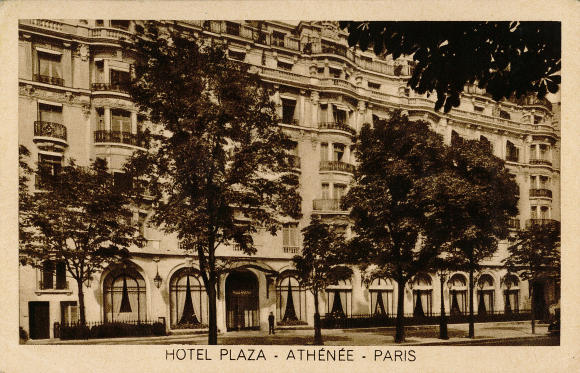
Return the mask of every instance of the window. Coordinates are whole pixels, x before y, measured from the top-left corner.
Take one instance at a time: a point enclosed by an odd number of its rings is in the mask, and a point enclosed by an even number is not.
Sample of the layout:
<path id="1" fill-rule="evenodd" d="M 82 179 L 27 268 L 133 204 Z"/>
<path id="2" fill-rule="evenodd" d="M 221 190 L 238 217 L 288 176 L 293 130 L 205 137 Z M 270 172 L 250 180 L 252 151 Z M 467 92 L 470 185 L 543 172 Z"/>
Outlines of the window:
<path id="1" fill-rule="evenodd" d="M 137 322 L 147 319 L 146 304 L 146 286 L 143 277 L 132 267 L 124 266 L 108 274 L 105 279 L 103 285 L 103 296 L 104 318 L 104 322 Z"/>
<path id="2" fill-rule="evenodd" d="M 334 184 L 333 193 L 333 199 L 338 200 L 342 199 L 342 198 L 346 193 L 346 185 L 340 184 Z"/>
<path id="3" fill-rule="evenodd" d="M 111 20 L 110 24 L 112 28 L 115 28 L 124 30 L 128 30 L 129 28 L 129 24 L 130 24 L 129 20 Z"/>
<path id="4" fill-rule="evenodd" d="M 540 124 L 542 122 L 543 118 L 540 116 L 535 115 L 534 114 L 533 119 L 534 124 Z"/>
<path id="5" fill-rule="evenodd" d="M 38 121 L 62 124 L 63 120 L 62 119 L 62 106 L 56 106 L 47 104 L 39 103 L 38 106 Z"/>
<path id="6" fill-rule="evenodd" d="M 502 287 L 504 290 L 504 311 L 508 314 L 513 312 L 518 313 L 519 311 L 519 280 L 517 276 L 512 274 L 507 274 L 502 280 Z"/>
<path id="7" fill-rule="evenodd" d="M 277 313 L 277 325 L 295 325 L 299 324 L 306 325 L 307 312 L 306 311 L 306 289 L 301 286 L 297 278 L 287 272 L 281 275 L 276 287 Z"/>
<path id="8" fill-rule="evenodd" d="M 336 123 L 345 124 L 347 121 L 347 112 L 343 110 L 337 109 L 335 109 L 334 114 L 334 118 Z"/>
<path id="9" fill-rule="evenodd" d="M 409 97 L 410 95 L 410 88 L 406 87 L 404 87 L 403 90 L 403 94 L 405 97 Z"/>
<path id="10" fill-rule="evenodd" d="M 466 314 L 467 310 L 467 281 L 464 275 L 460 274 L 454 274 L 449 280 L 450 290 L 449 294 L 450 300 L 450 315 L 457 315 Z"/>
<path id="11" fill-rule="evenodd" d="M 508 141 L 506 143 L 506 160 L 515 162 L 519 162 L 519 150 L 512 142 Z"/>
<path id="12" fill-rule="evenodd" d="M 110 80 L 111 86 L 115 89 L 125 89 L 128 87 L 130 80 L 130 73 L 126 71 L 123 71 L 111 69 L 110 72 Z"/>
<path id="13" fill-rule="evenodd" d="M 374 90 L 380 90 L 381 86 L 380 84 L 372 82 L 369 81 L 368 84 L 369 89 Z"/>
<path id="14" fill-rule="evenodd" d="M 95 26 L 98 27 L 103 27 L 104 25 L 104 20 L 101 20 L 99 19 L 95 21 Z"/>
<path id="15" fill-rule="evenodd" d="M 549 219 L 549 208 L 546 206 L 541 206 L 540 211 L 540 219 L 547 220 L 545 219 Z"/>
<path id="16" fill-rule="evenodd" d="M 531 219 L 538 219 L 538 206 L 531 206 Z"/>
<path id="17" fill-rule="evenodd" d="M 205 287 L 199 274 L 191 268 L 182 268 L 172 276 L 170 284 L 170 303 L 171 319 L 170 323 L 172 328 L 196 328 L 208 323 L 208 302 Z"/>
<path id="18" fill-rule="evenodd" d="M 412 284 L 413 288 L 413 316 L 419 318 L 431 315 L 432 311 L 432 283 L 431 279 L 428 275 L 424 274 L 420 274 L 414 277 Z"/>
<path id="19" fill-rule="evenodd" d="M 334 143 L 333 146 L 333 161 L 343 161 L 343 158 L 345 150 L 345 145 L 336 143 Z"/>
<path id="20" fill-rule="evenodd" d="M 36 179 L 36 188 L 41 189 L 45 188 L 48 181 L 58 175 L 62 167 L 62 158 L 61 156 L 39 153 L 38 156 L 39 174 Z"/>
<path id="21" fill-rule="evenodd" d="M 285 34 L 280 32 L 274 31 L 273 30 L 272 37 L 272 45 L 277 46 L 284 47 L 284 44 Z"/>
<path id="22" fill-rule="evenodd" d="M 341 78 L 341 71 L 339 69 L 331 68 L 329 70 L 331 75 L 335 78 Z"/>
<path id="23" fill-rule="evenodd" d="M 327 183 L 323 183 L 321 186 L 321 198 L 324 199 L 329 199 L 330 197 L 330 193 L 329 184 Z"/>
<path id="24" fill-rule="evenodd" d="M 282 102 L 282 119 L 283 123 L 290 124 L 294 123 L 294 119 L 295 113 L 296 102 L 295 100 L 285 99 L 283 97 Z"/>
<path id="25" fill-rule="evenodd" d="M 510 120 L 511 118 L 510 114 L 506 111 L 504 110 L 500 110 L 499 114 L 500 118 Z"/>
<path id="26" fill-rule="evenodd" d="M 474 105 L 474 111 L 477 112 L 482 113 L 484 111 L 484 107 L 482 106 Z"/>
<path id="27" fill-rule="evenodd" d="M 142 236 L 144 236 L 145 232 L 146 222 L 147 217 L 147 213 L 143 212 L 139 212 L 138 215 L 138 222 L 139 234 Z"/>
<path id="28" fill-rule="evenodd" d="M 291 71 L 293 66 L 291 63 L 286 63 L 281 61 L 277 61 L 277 67 L 280 69 L 288 71 Z"/>
<path id="29" fill-rule="evenodd" d="M 122 110 L 111 110 L 111 142 L 127 143 L 131 144 L 131 117 L 129 112 Z"/>
<path id="30" fill-rule="evenodd" d="M 480 140 L 493 154 L 493 146 L 489 140 L 484 136 L 482 136 L 484 135 L 480 136 Z"/>
<path id="31" fill-rule="evenodd" d="M 370 306 L 371 314 L 380 317 L 392 317 L 395 315 L 395 311 L 393 299 L 394 288 L 393 279 L 375 278 L 369 287 L 370 299 Z"/>
<path id="32" fill-rule="evenodd" d="M 490 274 L 484 274 L 479 277 L 477 284 L 478 289 L 477 294 L 477 304 L 477 315 L 486 315 L 488 312 L 493 314 L 494 310 L 494 281 Z"/>
<path id="33" fill-rule="evenodd" d="M 104 109 L 102 108 L 96 108 L 96 116 L 97 114 L 96 123 L 96 130 L 99 131 L 105 131 L 106 129 L 104 113 Z"/>
<path id="34" fill-rule="evenodd" d="M 328 144 L 326 143 L 321 143 L 320 150 L 320 160 L 324 162 L 324 161 L 328 161 Z"/>
<path id="35" fill-rule="evenodd" d="M 451 135 L 451 145 L 454 146 L 461 144 L 462 140 L 461 136 L 456 132 L 457 131 L 452 130 Z"/>
<path id="36" fill-rule="evenodd" d="M 47 290 L 56 289 L 60 290 L 68 288 L 68 284 L 66 280 L 66 265 L 64 261 L 45 260 L 42 265 L 40 288 L 42 290 Z"/>
<path id="37" fill-rule="evenodd" d="M 241 52 L 230 50 L 228 52 L 228 56 L 234 60 L 243 61 L 245 60 L 245 55 L 247 55 L 243 52 Z"/>
<path id="38" fill-rule="evenodd" d="M 321 75 L 325 74 L 324 73 L 324 68 L 322 67 L 318 67 L 317 69 L 317 73 Z"/>
<path id="39" fill-rule="evenodd" d="M 240 32 L 240 25 L 236 23 L 232 22 L 226 22 L 226 32 L 227 34 L 239 36 Z"/>
<path id="40" fill-rule="evenodd" d="M 35 80 L 44 83 L 58 85 L 64 85 L 63 75 L 62 71 L 61 60 L 61 55 L 57 54 L 49 53 L 38 50 L 38 73 Z"/>
<path id="41" fill-rule="evenodd" d="M 78 312 L 78 307 L 76 301 L 61 301 L 61 325 L 68 325 L 77 323 L 79 321 Z"/>
<path id="42" fill-rule="evenodd" d="M 299 238 L 298 223 L 287 223 L 283 225 L 283 247 L 286 248 L 290 247 L 291 248 L 295 248 L 299 247 Z"/>
<path id="43" fill-rule="evenodd" d="M 337 285 L 333 285 L 326 288 L 327 300 L 326 298 L 327 312 L 326 310 L 327 315 L 331 315 L 338 318 L 352 316 L 352 284 L 350 280 L 340 281 Z"/>

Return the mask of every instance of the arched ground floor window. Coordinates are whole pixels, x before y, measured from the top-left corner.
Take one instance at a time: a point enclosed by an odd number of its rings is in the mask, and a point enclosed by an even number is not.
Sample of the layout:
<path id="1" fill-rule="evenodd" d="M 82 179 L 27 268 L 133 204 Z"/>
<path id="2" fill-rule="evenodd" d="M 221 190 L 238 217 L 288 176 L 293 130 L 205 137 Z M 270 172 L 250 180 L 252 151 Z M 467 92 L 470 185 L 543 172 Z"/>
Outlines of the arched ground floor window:
<path id="1" fill-rule="evenodd" d="M 449 280 L 450 289 L 449 293 L 450 315 L 453 316 L 458 315 L 465 314 L 467 310 L 467 283 L 466 278 L 464 275 L 457 273 L 452 276 Z"/>
<path id="2" fill-rule="evenodd" d="M 413 317 L 419 317 L 430 316 L 432 313 L 432 295 L 433 291 L 432 286 L 432 282 L 430 276 L 426 274 L 418 274 L 412 280 L 409 285 L 413 291 Z"/>
<path id="3" fill-rule="evenodd" d="M 345 281 L 341 281 L 336 285 L 330 286 L 326 288 L 326 307 L 327 305 L 326 313 L 329 317 L 331 315 L 335 317 L 348 317 L 352 315 L 352 287 L 350 279 Z"/>
<path id="4" fill-rule="evenodd" d="M 478 289 L 477 292 L 478 305 L 477 312 L 478 315 L 485 315 L 489 313 L 494 314 L 494 295 L 495 297 L 494 281 L 492 276 L 488 274 L 482 274 L 479 278 L 477 282 Z"/>
<path id="5" fill-rule="evenodd" d="M 393 297 L 394 293 L 394 283 L 392 279 L 375 278 L 369 287 L 370 299 L 370 310 L 372 316 L 394 317 L 395 313 Z"/>
<path id="6" fill-rule="evenodd" d="M 519 313 L 519 280 L 517 276 L 513 274 L 507 274 L 502 280 L 502 287 L 504 295 L 504 312 L 507 314 L 515 312 L 515 313 Z"/>
<path id="7" fill-rule="evenodd" d="M 124 266 L 111 271 L 104 280 L 103 287 L 104 322 L 138 322 L 147 320 L 146 293 L 146 289 L 145 282 L 142 276 L 138 273 L 136 269 L 129 266 Z"/>
<path id="8" fill-rule="evenodd" d="M 172 277 L 170 283 L 170 316 L 172 328 L 198 328 L 208 324 L 208 299 L 200 274 L 194 269 L 190 267 L 178 270 Z"/>
<path id="9" fill-rule="evenodd" d="M 279 325 L 287 325 L 306 324 L 307 317 L 306 296 L 306 291 L 300 284 L 296 277 L 283 273 L 278 281 L 276 289 L 277 311 L 277 320 Z"/>

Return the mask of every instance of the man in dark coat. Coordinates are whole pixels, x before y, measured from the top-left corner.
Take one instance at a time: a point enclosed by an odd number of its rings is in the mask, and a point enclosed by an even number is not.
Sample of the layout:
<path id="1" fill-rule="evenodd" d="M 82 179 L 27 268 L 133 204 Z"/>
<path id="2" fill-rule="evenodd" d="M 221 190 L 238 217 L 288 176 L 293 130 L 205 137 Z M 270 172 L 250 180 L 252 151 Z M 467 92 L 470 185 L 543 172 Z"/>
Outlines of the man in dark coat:
<path id="1" fill-rule="evenodd" d="M 269 334 L 275 334 L 274 327 L 275 318 L 272 311 L 269 315 L 268 317 L 269 329 Z"/>

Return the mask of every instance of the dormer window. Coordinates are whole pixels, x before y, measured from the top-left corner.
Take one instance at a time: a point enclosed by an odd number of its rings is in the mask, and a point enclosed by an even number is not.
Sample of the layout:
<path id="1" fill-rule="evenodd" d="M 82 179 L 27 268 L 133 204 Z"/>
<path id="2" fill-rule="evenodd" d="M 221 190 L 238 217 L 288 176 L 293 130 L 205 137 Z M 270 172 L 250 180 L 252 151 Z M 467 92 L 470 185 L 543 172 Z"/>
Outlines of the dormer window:
<path id="1" fill-rule="evenodd" d="M 280 61 L 277 61 L 277 67 L 282 70 L 291 71 L 293 67 L 293 65 L 292 64 Z"/>
<path id="2" fill-rule="evenodd" d="M 111 20 L 111 27 L 114 28 L 125 30 L 128 30 L 129 28 L 130 21 L 128 20 Z"/>
<path id="3" fill-rule="evenodd" d="M 380 90 L 381 86 L 380 84 L 372 82 L 369 81 L 368 84 L 369 89 L 374 90 L 378 90 L 376 91 Z"/>

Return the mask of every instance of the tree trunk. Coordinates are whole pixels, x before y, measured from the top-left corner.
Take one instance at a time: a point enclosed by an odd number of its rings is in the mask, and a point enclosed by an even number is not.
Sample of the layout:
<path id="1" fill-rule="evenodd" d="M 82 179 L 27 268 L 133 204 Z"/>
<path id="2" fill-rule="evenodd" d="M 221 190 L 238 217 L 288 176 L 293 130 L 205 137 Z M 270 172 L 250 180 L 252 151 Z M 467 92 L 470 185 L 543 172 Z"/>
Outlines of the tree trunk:
<path id="1" fill-rule="evenodd" d="M 76 279 L 78 291 L 79 309 L 79 316 L 80 320 L 79 320 L 81 325 L 85 325 L 86 324 L 85 305 L 84 300 L 83 283 L 82 279 Z"/>
<path id="2" fill-rule="evenodd" d="M 209 282 L 208 295 L 209 307 L 208 311 L 209 321 L 209 326 L 208 345 L 217 345 L 217 307 L 216 284 L 216 278 L 215 274 L 211 273 L 209 277 Z"/>
<path id="3" fill-rule="evenodd" d="M 404 293 L 405 281 L 399 278 L 398 285 L 397 313 L 396 326 L 395 343 L 401 343 L 405 341 L 404 322 Z"/>
<path id="4" fill-rule="evenodd" d="M 474 328 L 474 304 L 473 300 L 474 286 L 474 273 L 473 268 L 470 268 L 469 273 L 469 315 L 468 319 L 469 323 L 469 332 L 468 336 L 469 338 L 473 338 L 475 337 Z"/>
<path id="5" fill-rule="evenodd" d="M 534 292 L 534 286 L 533 282 L 530 281 L 530 285 L 531 313 L 531 322 L 532 334 L 535 334 L 535 311 Z"/>
<path id="6" fill-rule="evenodd" d="M 319 308 L 318 291 L 314 291 L 316 292 L 313 292 L 314 298 L 314 305 L 315 309 L 314 318 L 314 345 L 324 345 L 321 332 L 321 321 L 319 312 Z"/>
<path id="7" fill-rule="evenodd" d="M 445 312 L 444 301 L 444 279 L 442 275 L 440 278 L 440 308 L 441 306 L 440 315 L 440 334 L 439 338 L 444 340 L 449 339 L 448 334 L 448 329 L 446 316 Z"/>

